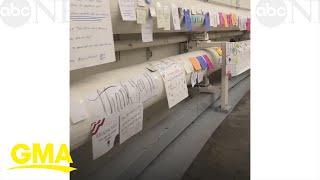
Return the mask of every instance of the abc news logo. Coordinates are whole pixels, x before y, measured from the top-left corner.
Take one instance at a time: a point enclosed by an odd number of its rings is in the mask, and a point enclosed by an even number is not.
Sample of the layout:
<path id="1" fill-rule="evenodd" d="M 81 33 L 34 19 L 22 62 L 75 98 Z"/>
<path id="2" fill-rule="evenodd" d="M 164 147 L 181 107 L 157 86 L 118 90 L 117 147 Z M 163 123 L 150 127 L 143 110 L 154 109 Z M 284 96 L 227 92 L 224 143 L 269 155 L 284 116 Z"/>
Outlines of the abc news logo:
<path id="1" fill-rule="evenodd" d="M 13 27 L 17 27 L 22 25 L 26 23 L 29 19 L 31 15 L 31 8 L 29 4 L 26 0 L 3 0 L 5 1 L 1 4 L 0 5 L 0 16 L 3 22 L 8 25 Z"/>
<path id="2" fill-rule="evenodd" d="M 263 24 L 267 26 L 273 27 L 282 24 L 285 19 L 287 15 L 287 9 L 285 3 L 281 0 L 261 0 L 258 4 L 256 10 L 256 15 L 259 21 Z"/>

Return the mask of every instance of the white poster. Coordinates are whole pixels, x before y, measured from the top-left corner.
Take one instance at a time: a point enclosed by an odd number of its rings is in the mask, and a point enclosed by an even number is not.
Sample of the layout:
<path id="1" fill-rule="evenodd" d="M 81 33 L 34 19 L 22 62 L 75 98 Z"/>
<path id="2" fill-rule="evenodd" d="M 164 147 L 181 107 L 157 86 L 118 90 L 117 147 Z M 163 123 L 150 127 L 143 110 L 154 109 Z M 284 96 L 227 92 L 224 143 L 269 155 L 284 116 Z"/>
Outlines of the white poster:
<path id="1" fill-rule="evenodd" d="M 71 70 L 83 68 L 98 65 L 113 62 L 115 61 L 115 55 L 112 26 L 109 4 L 109 0 L 95 1 L 85 1 L 71 0 L 70 5 L 70 66 Z"/>
<path id="2" fill-rule="evenodd" d="M 141 103 L 136 103 L 129 106 L 120 113 L 120 145 L 134 135 L 141 131 L 143 127 L 143 104 Z"/>
<path id="3" fill-rule="evenodd" d="M 118 0 L 119 6 L 121 13 L 121 14 L 123 21 L 136 21 L 137 17 L 136 19 L 136 5 L 135 0 Z"/>
<path id="4" fill-rule="evenodd" d="M 142 39 L 143 42 L 152 42 L 153 40 L 153 20 L 152 18 L 148 18 L 146 21 L 146 23 L 141 25 L 141 29 Z"/>
<path id="5" fill-rule="evenodd" d="M 188 92 L 184 69 L 177 63 L 172 60 L 162 60 L 164 61 L 154 62 L 153 64 L 157 69 L 157 70 L 161 75 L 165 86 L 167 97 L 169 108 L 171 108 L 183 100 L 188 97 Z"/>
<path id="6" fill-rule="evenodd" d="M 227 69 L 227 75 L 235 76 L 239 75 L 244 72 L 250 69 L 250 41 L 243 41 L 239 42 L 233 42 L 227 43 L 227 49 L 226 53 L 227 57 L 226 59 Z"/>

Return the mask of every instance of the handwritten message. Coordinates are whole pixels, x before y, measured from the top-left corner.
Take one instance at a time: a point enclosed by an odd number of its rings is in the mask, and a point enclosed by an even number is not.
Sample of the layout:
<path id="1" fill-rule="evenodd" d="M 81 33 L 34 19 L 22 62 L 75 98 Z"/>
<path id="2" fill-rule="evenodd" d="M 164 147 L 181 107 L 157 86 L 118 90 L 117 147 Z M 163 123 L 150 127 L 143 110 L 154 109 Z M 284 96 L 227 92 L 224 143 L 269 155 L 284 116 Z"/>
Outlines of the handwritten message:
<path id="1" fill-rule="evenodd" d="M 120 114 L 120 145 L 134 135 L 141 131 L 143 126 L 143 107 L 142 103 L 135 103 L 125 108 Z"/>
<path id="2" fill-rule="evenodd" d="M 73 70 L 93 66 L 108 63 L 115 61 L 114 45 L 112 27 L 110 11 L 109 4 L 109 0 L 71 0 L 70 5 L 70 66 L 72 71 Z"/>

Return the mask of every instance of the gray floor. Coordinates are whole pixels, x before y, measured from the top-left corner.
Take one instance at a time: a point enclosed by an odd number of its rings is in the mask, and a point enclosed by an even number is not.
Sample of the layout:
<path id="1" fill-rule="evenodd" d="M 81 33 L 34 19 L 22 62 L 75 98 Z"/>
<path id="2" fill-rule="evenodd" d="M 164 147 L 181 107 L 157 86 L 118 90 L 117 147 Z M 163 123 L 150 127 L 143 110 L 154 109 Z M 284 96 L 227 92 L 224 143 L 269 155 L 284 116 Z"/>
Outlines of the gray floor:
<path id="1" fill-rule="evenodd" d="M 209 139 L 196 158 L 183 176 L 182 180 L 246 180 L 250 179 L 250 91 L 241 100 L 229 115 L 222 123 Z"/>

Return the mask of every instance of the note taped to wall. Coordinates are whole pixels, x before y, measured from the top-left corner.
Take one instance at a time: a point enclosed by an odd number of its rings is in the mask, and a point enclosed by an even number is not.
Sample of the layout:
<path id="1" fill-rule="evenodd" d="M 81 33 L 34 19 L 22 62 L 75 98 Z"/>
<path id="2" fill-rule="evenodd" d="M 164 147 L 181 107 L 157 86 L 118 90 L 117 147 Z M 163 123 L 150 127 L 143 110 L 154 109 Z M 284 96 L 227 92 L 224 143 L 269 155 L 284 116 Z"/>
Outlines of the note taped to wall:
<path id="1" fill-rule="evenodd" d="M 183 100 L 188 97 L 188 93 L 186 80 L 185 77 L 185 73 L 182 67 L 177 63 L 171 60 L 165 60 L 158 62 L 154 62 L 153 64 L 157 69 L 161 76 L 165 85 L 165 86 L 167 97 L 169 108 L 171 108 Z"/>
<path id="2" fill-rule="evenodd" d="M 151 6 L 150 9 L 150 13 L 151 17 L 156 17 L 157 15 L 155 7 Z"/>
<path id="3" fill-rule="evenodd" d="M 173 4 L 171 5 L 172 19 L 173 17 L 174 30 L 181 30 L 180 22 L 179 13 L 178 9 L 175 4 Z"/>
<path id="4" fill-rule="evenodd" d="M 204 78 L 203 78 L 206 71 L 206 70 L 203 69 L 203 70 L 198 71 L 198 80 L 197 78 L 198 83 L 202 82 Z"/>
<path id="5" fill-rule="evenodd" d="M 143 127 L 143 104 L 141 103 L 135 103 L 125 108 L 120 114 L 120 145 L 134 135 L 141 131 Z"/>
<path id="6" fill-rule="evenodd" d="M 192 64 L 195 70 L 197 70 L 197 71 L 202 69 L 200 64 L 198 60 L 196 58 L 190 57 L 189 60 Z"/>
<path id="7" fill-rule="evenodd" d="M 114 146 L 115 139 L 116 137 L 119 133 L 119 116 L 120 115 L 116 114 L 115 115 L 108 117 L 102 117 L 93 121 L 91 125 L 92 146 L 93 154 L 93 158 L 94 160 L 98 158 L 106 153 L 111 150 Z"/>
<path id="8" fill-rule="evenodd" d="M 146 23 L 141 25 L 141 29 L 142 39 L 143 42 L 152 42 L 153 40 L 153 20 L 152 18 L 148 18 L 146 21 Z"/>
<path id="9" fill-rule="evenodd" d="M 203 55 L 204 58 L 208 66 L 208 69 L 211 71 L 215 70 L 214 69 L 214 67 L 210 59 L 207 55 Z"/>
<path id="10" fill-rule="evenodd" d="M 137 9 L 137 24 L 146 24 L 147 13 L 146 9 L 138 8 Z"/>
<path id="11" fill-rule="evenodd" d="M 192 73 L 191 74 L 191 84 L 193 88 L 195 85 L 196 85 L 198 76 L 198 72 L 196 71 Z"/>
<path id="12" fill-rule="evenodd" d="M 92 66 L 113 62 L 115 61 L 115 55 L 112 26 L 110 10 L 109 5 L 109 0 L 89 2 L 84 1 L 71 0 L 70 5 L 70 66 L 71 70 L 79 69 Z"/>
<path id="13" fill-rule="evenodd" d="M 71 99 L 70 102 L 70 116 L 73 123 L 75 124 L 88 118 L 88 116 L 86 112 L 85 105 L 85 104 L 83 100 L 75 100 Z"/>
<path id="14" fill-rule="evenodd" d="M 164 30 L 170 30 L 171 28 L 171 11 L 169 6 L 163 6 L 164 23 Z"/>
<path id="15" fill-rule="evenodd" d="M 190 61 L 186 61 L 185 59 L 187 58 L 183 57 L 180 56 L 180 57 L 175 58 L 174 60 L 179 63 L 183 68 L 184 66 L 184 68 L 186 72 L 186 74 L 189 74 L 193 72 L 194 70 L 194 69 Z"/>
<path id="16" fill-rule="evenodd" d="M 136 21 L 136 1 L 134 0 L 118 0 L 119 6 L 121 13 L 121 14 L 123 21 Z"/>
<path id="17" fill-rule="evenodd" d="M 164 10 L 160 3 L 158 1 L 157 4 L 156 8 L 157 16 L 157 27 L 160 28 L 164 28 Z"/>
<path id="18" fill-rule="evenodd" d="M 224 22 L 225 27 L 229 27 L 228 18 L 227 20 L 227 15 L 225 14 L 223 14 Z"/>
<path id="19" fill-rule="evenodd" d="M 185 23 L 187 30 L 187 31 L 191 32 L 192 30 L 192 24 L 190 16 L 190 10 L 184 10 L 184 17 Z"/>
<path id="20" fill-rule="evenodd" d="M 203 69 L 207 69 L 208 68 L 207 64 L 205 60 L 202 56 L 199 56 L 195 58 L 199 61 L 199 62 L 202 68 Z"/>

